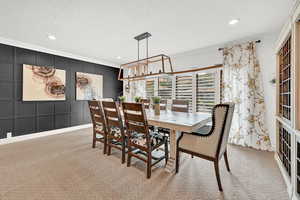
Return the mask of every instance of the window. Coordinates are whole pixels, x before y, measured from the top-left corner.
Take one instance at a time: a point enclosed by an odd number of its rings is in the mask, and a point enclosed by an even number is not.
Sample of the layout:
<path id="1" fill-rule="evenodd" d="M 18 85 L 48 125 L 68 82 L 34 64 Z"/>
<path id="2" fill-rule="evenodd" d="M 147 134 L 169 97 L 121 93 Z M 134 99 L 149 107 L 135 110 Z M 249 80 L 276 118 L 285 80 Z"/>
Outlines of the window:
<path id="1" fill-rule="evenodd" d="M 154 84 L 155 80 L 153 79 L 149 79 L 147 80 L 146 81 L 146 97 L 149 98 L 153 97 L 154 95 Z"/>
<path id="2" fill-rule="evenodd" d="M 289 38 L 282 47 L 279 52 L 279 104 L 279 115 L 284 118 L 288 120 L 291 120 L 291 50 L 290 52 L 291 46 L 291 37 L 289 37 Z"/>
<path id="3" fill-rule="evenodd" d="M 192 112 L 192 79 L 193 79 L 192 75 L 187 75 L 183 76 L 177 76 L 176 79 L 176 99 L 183 100 L 188 100 L 189 102 L 189 112 Z"/>
<path id="4" fill-rule="evenodd" d="M 160 96 L 162 100 L 163 99 L 171 99 L 172 97 L 172 78 L 170 77 L 161 77 L 157 80 L 159 81 L 158 88 L 159 86 L 158 91 L 158 96 Z"/>
<path id="5" fill-rule="evenodd" d="M 187 100 L 189 103 L 189 112 L 211 112 L 211 110 L 215 105 L 221 101 L 221 91 L 222 83 L 220 80 L 222 77 L 219 69 L 214 71 L 210 71 L 196 72 L 171 76 L 156 77 L 151 79 L 146 79 L 146 98 L 150 99 L 154 96 L 159 96 L 163 99 L 172 99 Z"/>
<path id="6" fill-rule="evenodd" d="M 211 72 L 213 73 L 198 73 L 196 77 L 197 82 L 196 83 L 197 87 L 196 88 L 196 111 L 199 112 L 210 112 L 213 107 L 216 103 L 217 90 L 216 90 L 219 85 L 216 84 L 217 73 L 215 72 Z"/>

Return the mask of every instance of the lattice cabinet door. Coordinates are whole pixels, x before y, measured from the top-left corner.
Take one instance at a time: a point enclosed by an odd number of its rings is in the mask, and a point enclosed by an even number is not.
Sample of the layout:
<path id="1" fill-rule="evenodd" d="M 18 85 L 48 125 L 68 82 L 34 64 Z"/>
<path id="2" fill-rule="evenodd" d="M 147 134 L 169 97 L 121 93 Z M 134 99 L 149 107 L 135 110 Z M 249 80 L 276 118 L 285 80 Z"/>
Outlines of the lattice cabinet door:
<path id="1" fill-rule="evenodd" d="M 296 192 L 298 197 L 300 197 L 300 136 L 298 136 L 296 137 L 296 141 L 295 158 L 295 168 L 296 166 L 295 173 L 295 192 Z"/>
<path id="2" fill-rule="evenodd" d="M 291 162 L 291 158 L 292 150 L 291 152 L 292 140 L 292 135 L 290 131 L 281 123 L 279 121 L 278 125 L 279 141 L 279 149 L 278 154 L 281 161 L 285 169 L 287 174 L 291 177 L 291 170 L 292 170 L 291 166 L 292 166 Z"/>
<path id="3" fill-rule="evenodd" d="M 278 54 L 279 74 L 279 88 L 278 95 L 279 93 L 279 98 L 278 107 L 279 105 L 278 111 L 279 116 L 284 119 L 290 121 L 291 119 L 291 85 L 292 81 L 291 74 L 291 36 L 289 36 L 289 37 L 286 41 L 283 46 L 280 50 Z"/>

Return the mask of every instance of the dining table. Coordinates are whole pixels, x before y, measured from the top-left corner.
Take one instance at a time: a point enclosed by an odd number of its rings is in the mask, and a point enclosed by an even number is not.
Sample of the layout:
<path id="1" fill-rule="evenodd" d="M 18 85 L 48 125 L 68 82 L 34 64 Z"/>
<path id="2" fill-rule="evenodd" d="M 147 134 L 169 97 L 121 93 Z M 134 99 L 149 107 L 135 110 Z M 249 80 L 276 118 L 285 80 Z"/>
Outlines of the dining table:
<path id="1" fill-rule="evenodd" d="M 192 113 L 178 112 L 173 111 L 169 110 L 161 110 L 159 115 L 155 115 L 154 110 L 152 109 L 147 109 L 146 114 L 148 125 L 150 125 L 163 128 L 170 129 L 170 155 L 168 161 L 166 165 L 165 170 L 170 173 L 175 173 L 176 157 L 177 140 L 182 132 L 192 132 L 197 130 L 211 121 L 211 113 L 199 112 Z"/>

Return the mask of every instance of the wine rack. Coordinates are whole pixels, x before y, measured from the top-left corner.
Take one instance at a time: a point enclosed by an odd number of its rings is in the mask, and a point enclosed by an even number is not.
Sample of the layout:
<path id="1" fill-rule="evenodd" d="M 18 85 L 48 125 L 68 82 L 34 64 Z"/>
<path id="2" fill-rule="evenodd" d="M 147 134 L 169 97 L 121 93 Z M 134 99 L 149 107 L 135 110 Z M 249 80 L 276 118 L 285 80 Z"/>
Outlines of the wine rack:
<path id="1" fill-rule="evenodd" d="M 291 176 L 291 136 L 290 132 L 286 129 L 285 129 L 281 123 L 279 123 L 279 156 L 284 167 L 289 176 Z"/>
<path id="2" fill-rule="evenodd" d="M 288 120 L 291 120 L 291 37 L 289 37 L 282 47 L 279 52 L 279 96 L 280 94 L 279 101 L 279 115 Z"/>
<path id="3" fill-rule="evenodd" d="M 298 194 L 300 194 L 300 141 L 297 141 L 297 145 L 296 160 L 296 170 L 297 168 L 296 177 L 296 189 Z"/>

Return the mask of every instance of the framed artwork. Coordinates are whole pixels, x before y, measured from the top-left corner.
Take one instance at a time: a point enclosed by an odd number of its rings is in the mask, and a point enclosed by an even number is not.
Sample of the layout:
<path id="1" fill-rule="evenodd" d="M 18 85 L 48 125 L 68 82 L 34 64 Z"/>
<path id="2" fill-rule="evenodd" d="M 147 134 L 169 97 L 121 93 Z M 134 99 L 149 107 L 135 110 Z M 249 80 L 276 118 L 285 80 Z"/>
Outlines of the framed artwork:
<path id="1" fill-rule="evenodd" d="M 76 100 L 83 100 L 102 99 L 103 97 L 103 76 L 101 75 L 86 73 L 80 72 L 76 72 Z"/>
<path id="2" fill-rule="evenodd" d="M 23 101 L 53 101 L 64 100 L 66 99 L 65 94 L 66 74 L 65 70 L 56 69 L 52 67 L 41 66 L 37 66 L 24 64 L 23 67 Z"/>

